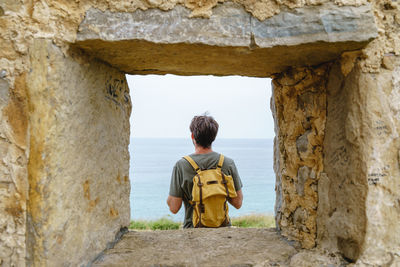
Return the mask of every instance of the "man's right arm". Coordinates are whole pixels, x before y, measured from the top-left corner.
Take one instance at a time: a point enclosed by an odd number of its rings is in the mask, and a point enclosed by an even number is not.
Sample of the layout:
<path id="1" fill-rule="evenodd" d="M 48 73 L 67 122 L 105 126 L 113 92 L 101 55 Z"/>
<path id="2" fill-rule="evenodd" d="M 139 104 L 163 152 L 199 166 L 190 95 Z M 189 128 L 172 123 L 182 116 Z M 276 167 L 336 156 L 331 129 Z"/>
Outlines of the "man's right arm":
<path id="1" fill-rule="evenodd" d="M 176 197 L 169 195 L 167 199 L 167 203 L 171 212 L 174 214 L 175 214 L 180 210 L 182 203 L 182 198 Z"/>
<path id="2" fill-rule="evenodd" d="M 228 171 L 230 175 L 232 175 L 237 196 L 228 200 L 230 204 L 236 208 L 236 209 L 240 209 L 242 205 L 243 199 L 242 186 L 243 186 L 237 169 L 235 164 L 233 160 L 232 159 L 232 163 L 229 166 L 229 167 Z"/>
<path id="3" fill-rule="evenodd" d="M 181 171 L 178 166 L 178 164 L 175 164 L 172 174 L 171 179 L 169 195 L 167 199 L 167 204 L 169 207 L 170 211 L 174 214 L 176 214 L 180 209 L 182 205 L 182 195 L 183 195 L 181 187 L 182 175 Z"/>
<path id="4" fill-rule="evenodd" d="M 242 190 L 240 190 L 236 192 L 237 194 L 237 196 L 233 198 L 230 198 L 228 199 L 229 203 L 237 209 L 240 209 L 241 208 L 243 199 L 243 195 Z"/>

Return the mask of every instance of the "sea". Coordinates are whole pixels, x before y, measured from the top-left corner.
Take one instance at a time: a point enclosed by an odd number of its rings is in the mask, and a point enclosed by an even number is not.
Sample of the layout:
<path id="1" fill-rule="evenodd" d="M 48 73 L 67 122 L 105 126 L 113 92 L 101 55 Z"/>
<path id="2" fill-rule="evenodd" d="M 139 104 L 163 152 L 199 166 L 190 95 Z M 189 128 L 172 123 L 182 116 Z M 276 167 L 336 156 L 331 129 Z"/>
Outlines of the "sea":
<path id="1" fill-rule="evenodd" d="M 184 207 L 175 215 L 170 212 L 166 203 L 168 195 L 172 170 L 175 163 L 182 157 L 194 152 L 194 147 L 190 138 L 171 138 L 167 139 L 149 138 L 132 138 L 129 149 L 131 157 L 130 168 L 131 190 L 130 198 L 131 206 L 131 220 L 153 220 L 163 217 L 167 217 L 175 221 L 183 221 L 184 215 Z M 213 144 L 213 150 L 233 159 L 236 165 L 243 184 L 242 190 L 244 197 L 242 207 L 238 210 L 231 206 L 229 213 L 231 217 L 253 214 L 273 214 L 275 198 L 275 175 L 273 169 L 273 139 L 217 139 Z"/>

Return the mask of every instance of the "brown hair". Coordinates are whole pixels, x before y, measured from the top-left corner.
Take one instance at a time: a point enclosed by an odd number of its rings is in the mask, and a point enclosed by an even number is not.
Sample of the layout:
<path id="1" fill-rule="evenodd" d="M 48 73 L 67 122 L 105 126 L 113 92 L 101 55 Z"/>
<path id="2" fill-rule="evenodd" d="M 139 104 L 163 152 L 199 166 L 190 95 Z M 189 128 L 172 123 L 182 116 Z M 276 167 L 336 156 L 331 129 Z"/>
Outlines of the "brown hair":
<path id="1" fill-rule="evenodd" d="M 211 147 L 212 142 L 215 140 L 218 130 L 219 125 L 218 124 L 214 119 L 212 116 L 203 115 L 201 116 L 195 116 L 192 120 L 190 126 L 190 130 L 193 134 L 195 140 L 197 144 L 205 148 L 207 148 Z"/>

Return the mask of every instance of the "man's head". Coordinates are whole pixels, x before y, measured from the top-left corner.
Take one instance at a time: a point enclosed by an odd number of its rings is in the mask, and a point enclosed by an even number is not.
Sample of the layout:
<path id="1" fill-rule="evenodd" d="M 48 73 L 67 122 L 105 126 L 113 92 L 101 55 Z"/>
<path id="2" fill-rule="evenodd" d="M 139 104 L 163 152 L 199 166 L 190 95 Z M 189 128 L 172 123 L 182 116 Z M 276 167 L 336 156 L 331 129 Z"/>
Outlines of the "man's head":
<path id="1" fill-rule="evenodd" d="M 192 120 L 190 126 L 190 130 L 197 145 L 199 145 L 202 147 L 207 148 L 211 147 L 212 142 L 215 140 L 218 130 L 219 125 L 218 124 L 214 119 L 213 117 L 205 115 L 201 115 L 203 116 L 195 116 Z"/>

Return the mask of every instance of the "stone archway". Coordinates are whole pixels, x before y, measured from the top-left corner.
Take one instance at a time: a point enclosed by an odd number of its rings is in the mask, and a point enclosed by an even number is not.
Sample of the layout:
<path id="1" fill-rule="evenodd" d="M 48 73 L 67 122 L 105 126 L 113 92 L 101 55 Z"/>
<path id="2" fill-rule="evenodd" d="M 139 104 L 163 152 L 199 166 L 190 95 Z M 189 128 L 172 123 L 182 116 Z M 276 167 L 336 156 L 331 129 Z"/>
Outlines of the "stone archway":
<path id="1" fill-rule="evenodd" d="M 0 263 L 30 265 L 86 264 L 118 238 L 129 223 L 129 204 L 128 156 L 130 100 L 124 73 L 197 75 L 204 74 L 273 77 L 274 93 L 272 107 L 276 121 L 275 170 L 277 177 L 276 221 L 283 236 L 299 241 L 305 249 L 318 245 L 331 251 L 338 250 L 350 260 L 373 264 L 383 264 L 394 260 L 400 244 L 395 235 L 384 230 L 389 227 L 398 234 L 399 200 L 399 163 L 398 76 L 399 69 L 397 29 L 392 26 L 399 12 L 397 6 L 378 0 L 371 3 L 318 2 L 318 5 L 261 3 L 259 8 L 244 1 L 196 5 L 185 3 L 192 11 L 168 1 L 139 1 L 133 10 L 112 3 L 53 5 L 41 4 L 1 4 L 0 16 L 21 16 L 32 22 L 34 30 L 26 26 L 23 31 L 34 36 L 28 41 L 5 39 L 7 63 L 0 62 L 8 70 L 22 63 L 19 75 L 0 72 L 0 89 L 11 94 L 1 94 L 0 105 L 5 135 L 2 153 L 7 156 L 1 166 L 8 170 L 0 184 L 1 194 L 0 212 L 5 218 L 1 223 L 7 231 L 0 232 L 3 248 Z M 70 38 L 62 32 L 64 26 L 76 34 L 76 38 Z M 11 24 L 9 36 L 18 31 Z M 43 13 L 50 15 L 47 26 Z"/>

